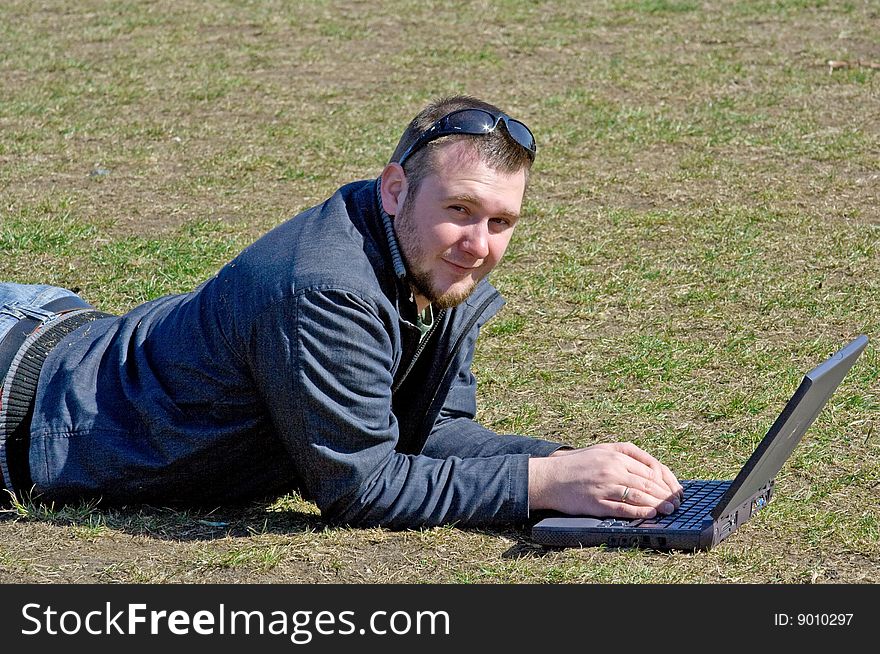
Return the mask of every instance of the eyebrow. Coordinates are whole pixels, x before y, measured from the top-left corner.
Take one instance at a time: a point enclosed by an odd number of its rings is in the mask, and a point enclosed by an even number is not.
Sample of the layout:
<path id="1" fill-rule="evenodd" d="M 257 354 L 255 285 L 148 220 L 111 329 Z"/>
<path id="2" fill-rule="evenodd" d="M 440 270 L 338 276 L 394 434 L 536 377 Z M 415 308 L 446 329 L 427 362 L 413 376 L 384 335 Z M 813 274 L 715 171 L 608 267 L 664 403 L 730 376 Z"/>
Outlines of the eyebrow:
<path id="1" fill-rule="evenodd" d="M 458 194 L 447 197 L 447 201 L 453 201 L 462 202 L 477 206 L 481 205 L 480 200 L 475 196 L 468 194 Z M 493 214 L 493 217 L 504 218 L 515 221 L 521 217 L 520 213 L 504 210 L 503 211 Z"/>

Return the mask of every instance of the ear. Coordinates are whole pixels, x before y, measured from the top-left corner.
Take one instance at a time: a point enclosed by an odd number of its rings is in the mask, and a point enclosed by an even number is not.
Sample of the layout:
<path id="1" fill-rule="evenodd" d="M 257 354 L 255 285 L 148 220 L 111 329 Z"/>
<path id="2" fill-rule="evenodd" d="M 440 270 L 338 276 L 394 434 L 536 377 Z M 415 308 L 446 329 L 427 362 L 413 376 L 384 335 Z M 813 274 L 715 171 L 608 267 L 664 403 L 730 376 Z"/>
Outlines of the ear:
<path id="1" fill-rule="evenodd" d="M 386 165 L 381 176 L 381 197 L 384 210 L 391 216 L 396 216 L 405 199 L 408 187 L 406 176 L 402 167 L 397 162 L 393 162 Z"/>

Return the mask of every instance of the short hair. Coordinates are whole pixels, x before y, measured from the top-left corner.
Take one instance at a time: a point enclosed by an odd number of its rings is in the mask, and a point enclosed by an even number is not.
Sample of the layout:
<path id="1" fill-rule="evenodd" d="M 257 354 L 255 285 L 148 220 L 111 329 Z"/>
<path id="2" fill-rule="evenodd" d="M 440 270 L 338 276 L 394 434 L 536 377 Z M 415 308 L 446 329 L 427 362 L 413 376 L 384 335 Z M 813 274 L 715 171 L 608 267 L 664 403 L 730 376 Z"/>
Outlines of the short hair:
<path id="1" fill-rule="evenodd" d="M 498 171 L 511 174 L 521 170 L 525 171 L 527 183 L 533 156 L 508 134 L 506 129 L 499 128 L 487 134 L 476 135 L 462 134 L 448 135 L 430 142 L 407 158 L 403 166 L 410 192 L 415 193 L 425 177 L 435 171 L 435 153 L 441 148 L 453 141 L 467 140 L 471 142 L 475 152 L 481 160 Z M 389 162 L 397 162 L 410 146 L 429 128 L 438 120 L 449 113 L 464 109 L 482 109 L 495 113 L 506 113 L 494 105 L 471 96 L 463 95 L 437 98 L 419 112 L 409 124 L 402 135 Z"/>

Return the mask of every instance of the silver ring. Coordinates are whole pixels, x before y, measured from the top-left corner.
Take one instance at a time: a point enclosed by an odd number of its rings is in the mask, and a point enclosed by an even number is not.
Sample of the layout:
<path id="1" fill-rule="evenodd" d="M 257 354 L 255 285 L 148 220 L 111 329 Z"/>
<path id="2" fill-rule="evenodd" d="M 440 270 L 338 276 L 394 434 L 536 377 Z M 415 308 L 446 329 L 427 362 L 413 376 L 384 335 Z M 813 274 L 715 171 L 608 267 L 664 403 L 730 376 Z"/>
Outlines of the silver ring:
<path id="1" fill-rule="evenodd" d="M 629 487 L 625 487 L 621 498 L 621 502 L 625 503 L 630 489 Z"/>

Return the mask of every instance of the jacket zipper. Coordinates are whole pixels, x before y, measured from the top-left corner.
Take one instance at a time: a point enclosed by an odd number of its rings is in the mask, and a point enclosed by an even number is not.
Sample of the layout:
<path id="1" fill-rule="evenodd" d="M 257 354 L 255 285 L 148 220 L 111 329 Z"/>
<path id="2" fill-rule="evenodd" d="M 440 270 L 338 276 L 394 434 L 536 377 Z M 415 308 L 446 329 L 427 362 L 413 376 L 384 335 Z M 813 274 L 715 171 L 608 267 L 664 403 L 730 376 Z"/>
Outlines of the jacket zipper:
<path id="1" fill-rule="evenodd" d="M 438 378 L 438 382 L 434 386 L 434 392 L 429 403 L 426 405 L 426 409 L 419 424 L 423 424 L 435 401 L 442 381 L 448 372 L 450 364 L 460 349 L 464 339 L 489 306 L 498 296 L 497 290 L 487 298 L 478 308 L 471 317 L 459 335 L 445 362 L 442 375 Z"/>
<path id="2" fill-rule="evenodd" d="M 431 327 L 426 335 L 421 340 L 406 370 L 400 379 L 392 388 L 392 394 L 398 390 L 403 384 L 417 362 L 420 355 L 429 341 L 437 326 L 444 316 L 445 312 L 445 308 L 435 318 Z"/>

